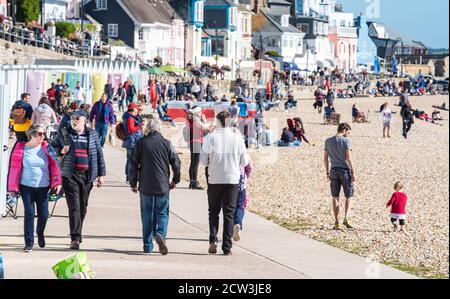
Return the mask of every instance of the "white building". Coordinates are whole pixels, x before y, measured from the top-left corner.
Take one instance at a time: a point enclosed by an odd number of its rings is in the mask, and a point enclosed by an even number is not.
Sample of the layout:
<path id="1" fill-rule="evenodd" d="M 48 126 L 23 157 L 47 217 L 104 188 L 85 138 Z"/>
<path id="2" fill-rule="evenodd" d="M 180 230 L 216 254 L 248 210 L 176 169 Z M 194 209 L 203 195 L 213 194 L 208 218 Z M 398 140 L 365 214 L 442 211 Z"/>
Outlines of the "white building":
<path id="1" fill-rule="evenodd" d="M 274 2 L 269 2 L 268 8 L 260 8 L 259 12 L 253 19 L 253 45 L 258 49 L 268 56 L 273 58 L 281 62 L 290 63 L 288 64 L 297 63 L 304 55 L 304 40 L 305 34 L 290 24 L 290 4 L 283 1 L 278 1 Z M 273 54 L 278 54 L 278 58 L 268 54 Z"/>
<path id="2" fill-rule="evenodd" d="M 50 22 L 53 21 L 55 22 L 60 21 L 65 21 L 66 19 L 67 13 L 67 9 L 69 0 L 45 0 L 45 4 L 43 8 L 44 16 L 44 23 Z"/>
<path id="3" fill-rule="evenodd" d="M 291 0 L 294 6 L 293 8 L 294 14 L 290 21 L 301 31 L 305 34 L 305 56 L 299 59 L 298 62 L 301 66 L 302 69 L 307 69 L 312 72 L 318 68 L 335 68 L 333 49 L 329 39 L 329 21 L 335 1 L 333 0 Z"/>
<path id="4" fill-rule="evenodd" d="M 338 67 L 346 72 L 350 72 L 357 69 L 358 43 L 357 27 L 355 26 L 354 15 L 353 13 L 348 13 L 342 12 L 342 6 L 334 6 L 333 11 L 330 15 L 329 24 L 329 39 L 332 45 L 335 63 Z"/>
<path id="5" fill-rule="evenodd" d="M 161 57 L 163 64 L 169 64 L 184 68 L 184 22 L 167 1 L 127 0 L 87 0 L 85 6 L 85 12 L 101 24 L 102 24 L 106 34 L 110 38 L 123 41 L 126 45 L 139 51 L 140 58 L 145 61 L 151 61 L 156 57 Z"/>

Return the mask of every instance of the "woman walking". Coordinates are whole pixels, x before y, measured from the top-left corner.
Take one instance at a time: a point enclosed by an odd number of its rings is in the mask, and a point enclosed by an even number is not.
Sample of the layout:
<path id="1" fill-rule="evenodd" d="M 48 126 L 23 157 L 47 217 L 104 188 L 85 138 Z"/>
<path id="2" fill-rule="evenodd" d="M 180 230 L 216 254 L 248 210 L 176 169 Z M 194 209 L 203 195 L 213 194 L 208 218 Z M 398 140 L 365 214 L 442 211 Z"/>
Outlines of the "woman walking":
<path id="1" fill-rule="evenodd" d="M 8 192 L 20 192 L 23 202 L 25 211 L 24 224 L 24 233 L 25 243 L 24 252 L 31 252 L 34 245 L 34 231 L 35 205 L 37 208 L 37 213 L 38 217 L 37 226 L 38 246 L 42 248 L 46 247 L 44 233 L 48 217 L 48 193 L 50 189 L 56 189 L 60 187 L 62 183 L 62 178 L 60 170 L 56 161 L 56 151 L 44 141 L 45 133 L 45 128 L 40 125 L 32 125 L 27 132 L 28 142 L 17 142 L 11 154 L 8 179 Z"/>
<path id="2" fill-rule="evenodd" d="M 49 126 L 56 125 L 57 123 L 57 119 L 55 111 L 52 109 L 51 104 L 48 98 L 43 96 L 40 100 L 39 105 L 34 111 L 32 115 L 32 119 L 31 120 L 33 125 L 39 125 L 43 126 L 45 130 L 47 130 Z"/>

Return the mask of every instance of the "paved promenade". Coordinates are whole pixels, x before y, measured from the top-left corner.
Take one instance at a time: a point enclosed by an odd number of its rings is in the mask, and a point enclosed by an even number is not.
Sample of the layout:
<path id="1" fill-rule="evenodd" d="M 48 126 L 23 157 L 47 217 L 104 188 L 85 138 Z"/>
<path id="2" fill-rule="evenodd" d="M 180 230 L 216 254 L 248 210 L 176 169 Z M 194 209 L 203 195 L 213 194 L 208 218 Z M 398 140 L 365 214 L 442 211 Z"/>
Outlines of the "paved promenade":
<path id="1" fill-rule="evenodd" d="M 216 278 L 239 279 L 275 279 L 288 278 L 299 279 L 322 278 L 415 278 L 410 275 L 334 248 L 278 226 L 251 213 L 247 213 L 241 242 L 235 244 L 232 257 L 208 255 L 208 220 L 206 192 L 189 191 L 184 183 L 171 194 L 171 210 L 168 241 L 169 255 L 165 256 L 155 253 L 148 255 L 142 253 L 141 228 L 138 196 L 132 193 L 124 183 L 123 173 L 125 153 L 118 149 L 106 147 L 108 174 L 105 187 L 101 189 L 95 187 L 92 193 L 84 230 L 84 241 L 82 245 L 82 251 L 86 252 L 91 265 L 96 273 L 96 278 L 188 278 L 211 279 Z M 65 201 L 60 201 L 57 206 L 55 216 L 49 220 L 46 231 L 47 237 L 47 247 L 43 250 L 36 247 L 31 254 L 22 253 L 23 243 L 23 217 L 16 220 L 9 218 L 0 220 L 0 251 L 4 256 L 5 278 L 55 278 L 50 268 L 59 261 L 74 253 L 68 249 L 69 242 L 67 208 Z M 23 216 L 22 204 L 19 205 L 19 215 Z"/>

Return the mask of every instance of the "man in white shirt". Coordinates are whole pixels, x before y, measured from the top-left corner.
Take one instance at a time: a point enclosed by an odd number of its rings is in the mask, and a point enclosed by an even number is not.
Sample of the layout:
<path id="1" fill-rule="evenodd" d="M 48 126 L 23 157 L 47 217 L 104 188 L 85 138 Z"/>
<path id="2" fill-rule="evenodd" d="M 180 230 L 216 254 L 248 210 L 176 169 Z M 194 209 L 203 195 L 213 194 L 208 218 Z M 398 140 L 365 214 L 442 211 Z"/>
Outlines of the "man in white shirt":
<path id="1" fill-rule="evenodd" d="M 210 244 L 209 251 L 210 254 L 216 254 L 217 250 L 218 240 L 217 235 L 219 227 L 219 215 L 222 208 L 224 221 L 223 238 L 222 248 L 224 255 L 231 255 L 234 220 L 234 215 L 236 207 L 239 184 L 241 173 L 241 168 L 249 164 L 249 156 L 242 136 L 232 128 L 232 119 L 228 111 L 223 111 L 217 115 L 217 128 L 213 133 L 206 135 L 202 148 L 201 161 L 208 169 L 208 193 L 209 215 L 210 235 L 209 240 Z"/>
<path id="2" fill-rule="evenodd" d="M 84 90 L 81 86 L 81 82 L 78 81 L 74 90 L 74 94 L 79 107 L 82 103 L 85 103 L 86 99 L 86 95 Z"/>

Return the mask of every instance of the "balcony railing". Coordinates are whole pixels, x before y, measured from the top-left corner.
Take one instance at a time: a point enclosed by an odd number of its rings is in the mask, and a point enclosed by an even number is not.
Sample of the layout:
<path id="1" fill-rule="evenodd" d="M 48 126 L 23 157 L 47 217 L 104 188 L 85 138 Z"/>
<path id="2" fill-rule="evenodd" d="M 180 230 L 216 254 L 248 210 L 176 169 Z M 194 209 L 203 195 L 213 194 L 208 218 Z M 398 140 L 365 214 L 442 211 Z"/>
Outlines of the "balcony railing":
<path id="1" fill-rule="evenodd" d="M 47 49 L 61 54 L 68 55 L 80 58 L 86 58 L 92 56 L 97 56 L 110 55 L 110 53 L 106 53 L 100 46 L 94 47 L 91 40 L 80 40 L 80 42 L 74 42 L 55 36 L 51 36 L 43 33 L 39 33 L 30 29 L 3 23 L 0 26 L 0 39 L 2 39 L 14 43 Z"/>

